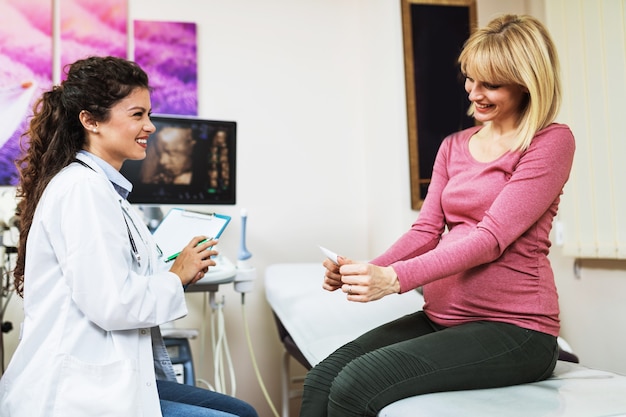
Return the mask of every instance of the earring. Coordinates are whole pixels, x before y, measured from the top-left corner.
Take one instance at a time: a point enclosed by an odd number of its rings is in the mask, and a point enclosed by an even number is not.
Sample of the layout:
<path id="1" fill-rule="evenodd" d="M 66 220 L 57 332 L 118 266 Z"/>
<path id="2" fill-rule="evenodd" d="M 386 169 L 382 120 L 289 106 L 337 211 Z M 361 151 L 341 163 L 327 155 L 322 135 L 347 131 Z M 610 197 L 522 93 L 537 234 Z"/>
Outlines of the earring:
<path id="1" fill-rule="evenodd" d="M 93 133 L 97 133 L 97 129 L 95 128 L 93 128 L 92 131 Z"/>

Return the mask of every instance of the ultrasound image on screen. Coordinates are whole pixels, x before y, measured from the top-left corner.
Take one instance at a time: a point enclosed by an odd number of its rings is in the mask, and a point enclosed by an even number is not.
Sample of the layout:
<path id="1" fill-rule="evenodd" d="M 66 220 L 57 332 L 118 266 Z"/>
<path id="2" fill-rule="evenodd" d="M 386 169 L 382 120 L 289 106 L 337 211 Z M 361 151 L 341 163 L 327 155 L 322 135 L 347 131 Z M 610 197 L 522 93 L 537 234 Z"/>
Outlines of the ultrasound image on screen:
<path id="1" fill-rule="evenodd" d="M 178 205 L 183 204 L 235 204 L 236 123 L 233 122 L 162 116 L 151 116 L 156 130 L 149 138 L 146 153 L 146 159 L 139 161 L 126 161 L 122 167 L 121 172 L 133 185 L 133 190 L 129 196 L 130 203 L 151 205 L 170 204 Z"/>

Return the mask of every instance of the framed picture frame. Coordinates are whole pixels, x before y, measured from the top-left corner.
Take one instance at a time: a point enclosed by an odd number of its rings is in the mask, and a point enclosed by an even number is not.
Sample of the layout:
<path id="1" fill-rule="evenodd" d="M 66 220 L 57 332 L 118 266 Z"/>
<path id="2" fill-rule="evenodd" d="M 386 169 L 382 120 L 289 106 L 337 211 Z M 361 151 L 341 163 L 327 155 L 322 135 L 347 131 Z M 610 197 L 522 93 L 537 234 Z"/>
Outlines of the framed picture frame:
<path id="1" fill-rule="evenodd" d="M 419 210 L 426 195 L 432 174 L 433 163 L 442 140 L 451 133 L 473 125 L 474 121 L 467 113 L 469 102 L 457 62 L 464 43 L 477 25 L 476 0 L 401 0 L 401 5 L 406 93 L 411 202 L 412 209 Z"/>

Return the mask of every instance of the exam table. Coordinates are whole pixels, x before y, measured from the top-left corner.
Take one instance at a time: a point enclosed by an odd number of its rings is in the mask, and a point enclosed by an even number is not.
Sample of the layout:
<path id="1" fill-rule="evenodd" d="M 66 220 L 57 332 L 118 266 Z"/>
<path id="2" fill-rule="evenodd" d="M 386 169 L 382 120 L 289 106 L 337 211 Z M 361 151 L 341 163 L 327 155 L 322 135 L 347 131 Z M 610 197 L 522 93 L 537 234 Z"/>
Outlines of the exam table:
<path id="1" fill-rule="evenodd" d="M 416 290 L 400 295 L 391 295 L 372 303 L 349 303 L 341 291 L 329 292 L 321 288 L 324 270 L 320 263 L 314 264 L 295 263 L 270 265 L 265 271 L 265 285 L 266 297 L 275 317 L 279 336 L 285 348 L 282 366 L 282 386 L 283 417 L 288 417 L 289 389 L 289 357 L 293 357 L 307 368 L 315 365 L 340 346 L 372 328 L 401 316 L 417 311 L 423 305 L 423 298 Z M 412 397 L 390 404 L 379 413 L 379 417 L 548 417 L 607 417 L 626 416 L 626 376 L 604 371 L 592 369 L 577 363 L 559 360 L 552 377 L 540 382 L 500 388 L 436 393 Z"/>

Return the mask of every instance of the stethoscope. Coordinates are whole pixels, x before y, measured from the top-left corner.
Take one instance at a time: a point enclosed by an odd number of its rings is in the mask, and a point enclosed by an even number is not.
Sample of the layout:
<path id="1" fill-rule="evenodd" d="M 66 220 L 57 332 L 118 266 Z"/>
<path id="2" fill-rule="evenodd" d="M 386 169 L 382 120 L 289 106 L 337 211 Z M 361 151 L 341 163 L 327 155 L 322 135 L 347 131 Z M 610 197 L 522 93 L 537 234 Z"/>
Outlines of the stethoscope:
<path id="1" fill-rule="evenodd" d="M 132 252 L 135 259 L 137 263 L 138 267 L 141 267 L 141 256 L 138 249 L 137 244 L 130 229 L 129 220 L 137 234 L 146 248 L 149 248 L 149 244 L 144 238 L 142 233 L 137 226 L 133 219 L 132 215 L 129 211 L 125 204 L 125 200 L 120 198 L 119 202 L 124 216 L 123 216 L 127 230 Z M 160 259 L 163 254 L 157 244 L 156 247 Z M 148 257 L 148 271 L 152 271 L 150 261 L 150 257 Z"/>
<path id="2" fill-rule="evenodd" d="M 136 226 L 134 222 L 125 208 L 120 201 L 120 202 L 124 216 L 123 216 L 127 230 L 128 236 L 130 241 L 131 249 L 139 267 L 141 266 L 141 257 L 139 253 L 130 229 L 127 218 L 131 220 L 135 229 L 139 233 Z"/>
<path id="3" fill-rule="evenodd" d="M 125 205 L 125 201 L 122 197 L 118 199 L 122 211 L 131 247 L 131 250 L 139 268 L 141 268 L 141 256 L 134 238 L 130 228 L 128 220 L 130 220 L 130 222 L 147 249 L 149 246 L 141 232 L 135 223 L 131 214 L 128 209 Z M 74 161 L 90 169 L 95 171 L 90 165 L 79 159 L 77 157 Z M 160 259 L 162 256 L 162 252 L 158 246 L 156 246 L 158 253 Z M 148 259 L 148 271 L 152 271 L 150 260 L 150 256 Z"/>

